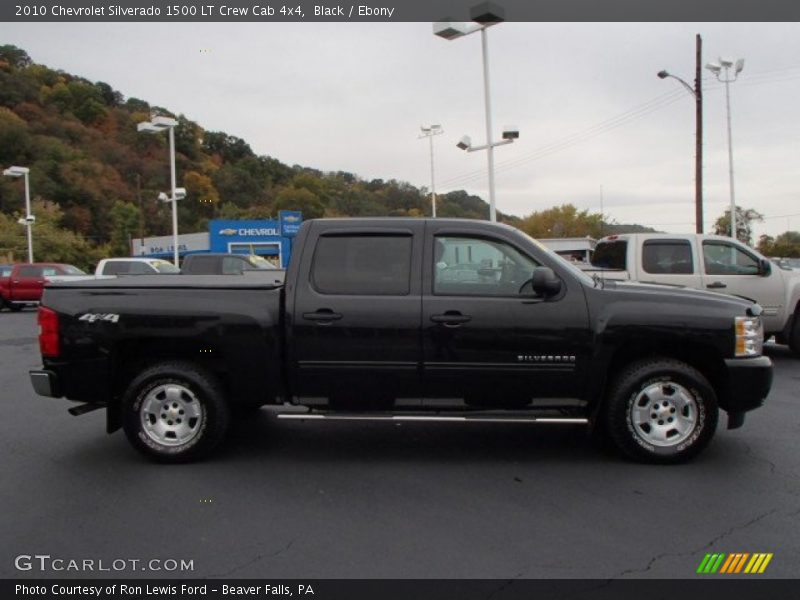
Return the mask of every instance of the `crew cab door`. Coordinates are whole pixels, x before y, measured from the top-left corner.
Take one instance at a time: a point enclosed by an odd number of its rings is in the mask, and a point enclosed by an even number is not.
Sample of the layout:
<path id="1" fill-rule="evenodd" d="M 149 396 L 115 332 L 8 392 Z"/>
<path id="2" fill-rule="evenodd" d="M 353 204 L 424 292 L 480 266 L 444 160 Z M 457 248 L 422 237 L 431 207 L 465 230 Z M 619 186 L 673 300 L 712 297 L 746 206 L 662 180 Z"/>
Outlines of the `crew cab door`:
<path id="1" fill-rule="evenodd" d="M 422 309 L 424 402 L 430 406 L 455 407 L 510 408 L 550 404 L 552 399 L 576 399 L 582 396 L 581 384 L 588 359 L 590 336 L 585 296 L 578 283 L 562 279 L 562 290 L 551 298 L 533 296 L 530 281 L 534 268 L 544 265 L 542 251 L 534 249 L 533 242 L 512 230 L 489 234 L 475 225 L 465 224 L 461 229 L 429 222 L 426 240 Z"/>
<path id="2" fill-rule="evenodd" d="M 754 300 L 760 304 L 764 310 L 762 317 L 766 332 L 781 331 L 785 321 L 785 283 L 778 268 L 772 268 L 767 262 L 765 270 L 760 258 L 755 254 L 740 244 L 720 239 L 706 239 L 701 242 L 703 261 L 703 284 L 706 289 L 744 297 Z"/>
<path id="3" fill-rule="evenodd" d="M 421 394 L 419 366 L 420 362 L 421 279 L 419 266 L 422 254 L 424 222 L 404 221 L 396 226 L 379 226 L 355 223 L 317 222 L 311 223 L 304 240 L 298 239 L 297 246 L 303 249 L 295 271 L 295 278 L 287 288 L 287 297 L 294 293 L 293 305 L 287 305 L 287 316 L 290 380 L 292 391 L 300 403 L 355 410 L 388 409 L 397 404 L 417 404 Z"/>

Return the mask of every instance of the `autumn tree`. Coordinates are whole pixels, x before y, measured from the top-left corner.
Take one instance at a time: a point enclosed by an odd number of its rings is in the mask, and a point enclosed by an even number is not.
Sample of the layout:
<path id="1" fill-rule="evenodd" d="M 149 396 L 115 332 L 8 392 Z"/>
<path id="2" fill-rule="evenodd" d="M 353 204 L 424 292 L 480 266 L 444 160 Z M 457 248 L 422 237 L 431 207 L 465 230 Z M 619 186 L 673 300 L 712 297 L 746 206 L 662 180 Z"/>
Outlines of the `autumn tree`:
<path id="1" fill-rule="evenodd" d="M 532 213 L 522 221 L 519 228 L 535 238 L 585 237 L 590 236 L 596 238 L 602 236 L 602 216 L 598 213 L 590 213 L 586 210 L 580 211 L 572 204 L 566 204 L 560 206 Z"/>

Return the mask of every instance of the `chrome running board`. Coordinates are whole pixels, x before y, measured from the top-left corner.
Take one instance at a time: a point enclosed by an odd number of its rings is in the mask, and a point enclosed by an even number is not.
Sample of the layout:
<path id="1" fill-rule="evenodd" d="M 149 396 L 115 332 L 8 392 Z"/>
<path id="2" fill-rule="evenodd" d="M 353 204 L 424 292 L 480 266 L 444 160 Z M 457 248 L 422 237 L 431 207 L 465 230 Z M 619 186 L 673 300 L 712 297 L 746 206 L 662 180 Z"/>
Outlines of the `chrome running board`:
<path id="1" fill-rule="evenodd" d="M 514 416 L 503 417 L 471 416 L 467 415 L 461 416 L 409 415 L 396 415 L 332 414 L 304 413 L 278 413 L 277 419 L 311 420 L 386 421 L 425 422 L 470 422 L 493 423 L 517 423 L 570 424 L 588 424 L 588 418 L 564 418 L 550 417 Z"/>

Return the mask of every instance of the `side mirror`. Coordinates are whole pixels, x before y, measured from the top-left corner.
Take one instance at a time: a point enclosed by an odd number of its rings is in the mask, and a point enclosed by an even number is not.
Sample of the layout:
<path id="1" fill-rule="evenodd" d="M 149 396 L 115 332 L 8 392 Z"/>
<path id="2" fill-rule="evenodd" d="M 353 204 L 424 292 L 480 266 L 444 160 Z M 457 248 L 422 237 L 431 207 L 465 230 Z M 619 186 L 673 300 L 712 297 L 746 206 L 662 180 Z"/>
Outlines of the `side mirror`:
<path id="1" fill-rule="evenodd" d="M 770 275 L 772 269 L 771 265 L 771 261 L 764 259 L 759 259 L 759 275 L 765 277 Z"/>
<path id="2" fill-rule="evenodd" d="M 532 280 L 532 290 L 538 295 L 545 297 L 549 297 L 558 294 L 561 290 L 562 284 L 561 280 L 557 277 L 552 269 L 548 267 L 536 267 L 533 272 Z"/>

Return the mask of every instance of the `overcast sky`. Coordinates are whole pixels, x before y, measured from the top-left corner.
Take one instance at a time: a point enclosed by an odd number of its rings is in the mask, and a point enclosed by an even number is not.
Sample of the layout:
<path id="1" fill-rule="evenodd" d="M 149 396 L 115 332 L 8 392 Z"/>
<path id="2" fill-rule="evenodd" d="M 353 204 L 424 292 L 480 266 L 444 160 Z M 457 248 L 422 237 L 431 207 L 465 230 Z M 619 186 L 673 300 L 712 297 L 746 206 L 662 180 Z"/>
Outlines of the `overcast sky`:
<path id="1" fill-rule="evenodd" d="M 518 125 L 522 135 L 514 144 L 496 149 L 497 210 L 521 216 L 565 202 L 599 212 L 602 186 L 605 215 L 620 222 L 635 222 L 669 232 L 694 231 L 694 99 L 676 80 L 659 80 L 655 73 L 664 68 L 693 84 L 696 33 L 703 35 L 704 63 L 719 57 L 746 59 L 745 68 L 731 88 L 736 204 L 762 212 L 766 219 L 755 231 L 774 235 L 800 226 L 800 24 L 601 24 L 503 23 L 489 30 L 492 105 L 497 139 L 504 124 Z M 437 192 L 465 189 L 488 200 L 485 152 L 465 153 L 454 145 L 467 133 L 476 145 L 485 142 L 483 90 L 479 34 L 449 42 L 433 36 L 430 23 L 70 24 L 0 23 L 0 42 L 21 46 L 39 63 L 108 84 L 123 93 L 186 115 L 208 130 L 220 130 L 245 139 L 257 153 L 325 171 L 349 171 L 365 179 L 396 179 L 427 187 L 431 181 L 427 140 L 418 139 L 420 124 L 441 123 L 446 133 L 435 139 Z M 730 203 L 724 86 L 705 71 L 705 221 L 707 230 Z"/>

